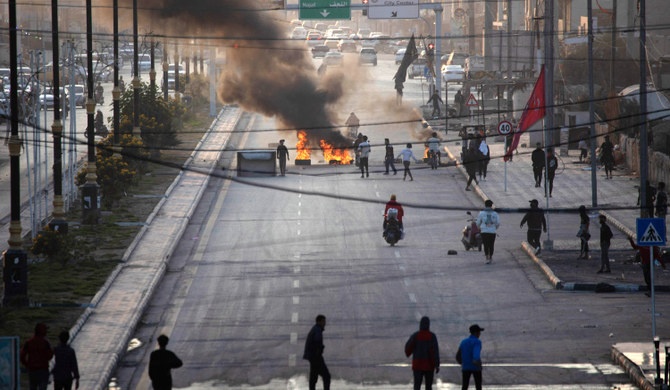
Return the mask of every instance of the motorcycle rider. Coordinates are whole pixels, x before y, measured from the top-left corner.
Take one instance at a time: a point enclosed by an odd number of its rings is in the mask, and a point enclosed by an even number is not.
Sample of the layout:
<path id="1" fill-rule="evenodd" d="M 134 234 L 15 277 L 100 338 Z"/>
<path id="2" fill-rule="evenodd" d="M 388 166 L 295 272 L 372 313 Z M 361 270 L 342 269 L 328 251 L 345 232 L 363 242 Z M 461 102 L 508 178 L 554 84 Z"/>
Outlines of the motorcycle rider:
<path id="1" fill-rule="evenodd" d="M 439 167 L 441 157 L 440 154 L 440 140 L 437 136 L 437 132 L 433 132 L 432 137 L 428 139 L 425 145 L 429 148 L 429 153 L 435 153 L 435 154 L 437 158 L 437 163 Z M 433 168 L 431 169 L 435 169 L 437 168 Z"/>
<path id="2" fill-rule="evenodd" d="M 403 229 L 402 216 L 403 218 L 404 212 L 401 204 L 397 202 L 395 194 L 392 194 L 389 201 L 386 205 L 385 208 L 383 227 L 384 232 L 386 231 L 387 223 L 388 225 L 387 218 L 390 209 L 397 209 L 397 214 L 396 218 L 399 224 L 400 230 L 402 233 Z"/>
<path id="3" fill-rule="evenodd" d="M 105 137 L 108 135 L 108 130 L 106 126 L 104 125 L 103 120 L 103 115 L 101 111 L 102 110 L 97 110 L 97 112 L 94 121 L 94 131 L 96 135 L 99 135 Z"/>

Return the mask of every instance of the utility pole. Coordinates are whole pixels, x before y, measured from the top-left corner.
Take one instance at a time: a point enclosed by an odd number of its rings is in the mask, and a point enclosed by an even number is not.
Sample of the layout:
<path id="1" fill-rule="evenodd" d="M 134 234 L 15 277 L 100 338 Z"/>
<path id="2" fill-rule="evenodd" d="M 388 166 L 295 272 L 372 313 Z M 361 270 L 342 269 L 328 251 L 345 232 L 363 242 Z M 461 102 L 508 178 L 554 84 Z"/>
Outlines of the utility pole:
<path id="1" fill-rule="evenodd" d="M 511 48 L 512 44 L 511 38 L 512 36 L 512 14 L 513 16 L 512 7 L 512 0 L 506 0 L 507 4 L 507 77 L 508 81 L 512 80 L 512 64 L 511 60 L 512 52 Z M 507 118 L 512 119 L 513 117 L 513 100 L 511 95 L 512 89 L 512 84 L 507 85 L 507 107 L 508 113 Z"/>
<path id="2" fill-rule="evenodd" d="M 544 30 L 545 50 L 544 54 L 545 68 L 545 98 L 546 112 L 544 122 L 544 145 L 547 150 L 545 152 L 545 167 L 548 166 L 547 162 L 548 148 L 553 146 L 553 120 L 554 113 L 553 82 L 554 60 L 554 46 L 553 42 L 554 36 L 554 4 L 553 0 L 545 0 L 544 23 Z M 549 222 L 549 215 L 548 211 L 546 215 L 547 225 L 547 239 L 544 243 L 545 248 L 549 250 L 553 248 L 553 242 L 550 237 Z M 547 169 L 545 169 L 545 191 L 546 205 L 547 211 L 550 207 L 549 202 L 549 191 L 547 187 L 548 181 L 547 174 Z"/>
<path id="3" fill-rule="evenodd" d="M 11 217 L 9 231 L 10 235 L 8 241 L 9 247 L 3 254 L 3 305 L 10 303 L 25 305 L 27 301 L 27 254 L 22 245 L 21 209 L 20 190 L 20 158 L 22 143 L 19 137 L 18 75 L 17 63 L 18 55 L 16 0 L 8 0 L 10 51 L 10 109 L 11 113 L 10 136 L 8 143 L 10 159 L 10 183 L 11 187 L 10 202 Z"/>
<path id="4" fill-rule="evenodd" d="M 597 178 L 596 149 L 595 115 L 594 112 L 594 97 L 593 52 L 593 25 L 592 4 L 592 0 L 587 0 L 588 34 L 588 67 L 589 89 L 589 111 L 590 133 L 591 168 L 591 180 L 592 202 L 592 207 L 597 207 Z"/>
<path id="5" fill-rule="evenodd" d="M 94 123 L 94 116 L 96 104 L 94 98 L 94 83 L 93 79 L 94 73 L 93 65 L 92 32 L 92 0 L 86 0 L 86 25 L 87 31 L 86 35 L 87 47 L 87 65 L 88 73 L 87 80 L 88 96 L 86 105 L 87 111 L 87 155 L 87 167 L 86 182 L 82 188 L 83 223 L 93 225 L 98 223 L 99 214 L 96 157 Z"/>
<path id="6" fill-rule="evenodd" d="M 140 134 L 139 109 L 140 111 L 140 94 L 139 89 L 140 89 L 139 66 L 139 57 L 138 53 L 139 49 L 138 30 L 138 21 L 137 0 L 133 0 L 133 31 L 134 49 L 133 58 L 134 56 L 133 72 L 134 76 L 132 81 L 133 89 L 133 127 L 131 134 Z"/>
<path id="7" fill-rule="evenodd" d="M 647 217 L 647 198 L 646 193 L 647 187 L 646 183 L 648 179 L 648 155 L 646 122 L 647 120 L 647 94 L 646 71 L 647 64 L 646 49 L 646 0 L 640 0 L 639 5 L 639 17 L 640 29 L 639 44 L 640 66 L 640 84 L 639 88 L 640 114 L 640 158 L 640 201 L 641 209 L 640 214 L 641 218 Z M 650 267 L 654 266 L 653 260 Z"/>
<path id="8" fill-rule="evenodd" d="M 150 79 L 150 83 L 152 92 L 156 84 L 155 83 L 156 74 L 155 67 L 155 45 L 153 37 L 152 38 L 150 44 L 150 73 L 149 71 Z"/>
<path id="9" fill-rule="evenodd" d="M 62 193 L 62 138 L 63 126 L 61 120 L 60 73 L 60 64 L 58 22 L 58 0 L 52 0 L 52 42 L 53 86 L 54 120 L 52 126 L 52 132 L 54 143 L 54 159 L 53 170 L 54 192 L 52 219 L 49 224 L 50 228 L 63 234 L 67 234 L 68 230 L 68 225 L 65 220 L 64 203 Z"/>
<path id="10" fill-rule="evenodd" d="M 469 18 L 468 27 L 468 31 L 469 55 L 473 55 L 475 52 L 475 16 L 474 1 L 469 1 L 469 9 L 468 14 Z"/>
<path id="11" fill-rule="evenodd" d="M 615 70 L 616 48 L 616 42 L 617 6 L 617 0 L 613 0 L 612 17 L 611 44 L 611 51 L 609 75 L 610 93 L 613 97 L 616 89 L 615 82 Z"/>
<path id="12" fill-rule="evenodd" d="M 119 40 L 118 17 L 118 0 L 113 0 L 113 30 L 114 60 L 114 65 L 113 69 L 114 73 L 114 87 L 112 92 L 113 98 L 113 141 L 114 155 L 117 157 L 121 157 L 120 135 L 120 96 L 122 92 L 119 85 Z"/>

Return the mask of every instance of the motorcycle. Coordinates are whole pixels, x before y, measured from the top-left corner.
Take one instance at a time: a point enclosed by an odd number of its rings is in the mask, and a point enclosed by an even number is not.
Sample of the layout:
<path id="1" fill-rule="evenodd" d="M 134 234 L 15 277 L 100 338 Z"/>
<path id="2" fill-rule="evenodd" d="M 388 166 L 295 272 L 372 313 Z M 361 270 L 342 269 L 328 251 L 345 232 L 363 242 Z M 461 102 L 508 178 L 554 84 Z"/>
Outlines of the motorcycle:
<path id="1" fill-rule="evenodd" d="M 482 239 L 481 232 L 479 228 L 476 223 L 476 219 L 472 215 L 469 211 L 466 214 L 470 217 L 467 220 L 468 224 L 466 225 L 462 231 L 462 236 L 461 240 L 464 246 L 466 251 L 471 249 L 477 247 L 480 252 L 482 249 Z"/>
<path id="2" fill-rule="evenodd" d="M 385 217 L 383 236 L 387 243 L 393 246 L 400 240 L 403 238 L 403 232 L 401 228 L 400 223 L 397 219 L 397 209 L 389 209 L 389 213 Z M 395 211 L 395 213 L 392 212 Z"/>

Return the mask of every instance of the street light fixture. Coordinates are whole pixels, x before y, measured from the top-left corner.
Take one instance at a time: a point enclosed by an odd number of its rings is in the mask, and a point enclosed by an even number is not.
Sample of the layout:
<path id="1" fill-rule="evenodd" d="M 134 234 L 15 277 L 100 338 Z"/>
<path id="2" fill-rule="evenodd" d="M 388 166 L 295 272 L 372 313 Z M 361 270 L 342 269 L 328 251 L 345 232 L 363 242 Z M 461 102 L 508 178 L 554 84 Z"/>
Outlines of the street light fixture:
<path id="1" fill-rule="evenodd" d="M 96 159 L 94 123 L 95 103 L 93 92 L 94 92 L 94 83 L 93 79 L 94 73 L 93 65 L 92 32 L 92 9 L 91 0 L 86 0 L 86 26 L 87 30 L 86 34 L 87 46 L 87 65 L 88 71 L 87 80 L 88 96 L 86 104 L 87 112 L 87 136 L 88 156 L 87 165 L 86 182 L 82 187 L 83 224 L 98 224 L 99 213 Z"/>

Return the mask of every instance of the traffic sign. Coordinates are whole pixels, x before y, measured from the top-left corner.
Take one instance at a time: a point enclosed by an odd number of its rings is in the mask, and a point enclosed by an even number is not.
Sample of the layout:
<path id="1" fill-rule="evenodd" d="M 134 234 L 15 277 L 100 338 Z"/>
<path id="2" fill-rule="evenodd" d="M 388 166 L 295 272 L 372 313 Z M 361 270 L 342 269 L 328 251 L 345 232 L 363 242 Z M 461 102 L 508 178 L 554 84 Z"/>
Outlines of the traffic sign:
<path id="1" fill-rule="evenodd" d="M 666 235 L 665 222 L 663 218 L 636 218 L 637 246 L 665 246 L 666 242 Z"/>
<path id="2" fill-rule="evenodd" d="M 474 95 L 471 93 L 468 98 L 466 102 L 466 106 L 478 106 L 478 103 Z"/>
<path id="3" fill-rule="evenodd" d="M 299 19 L 303 20 L 308 19 L 315 20 L 351 19 L 351 0 L 300 0 Z"/>
<path id="4" fill-rule="evenodd" d="M 512 124 L 508 121 L 501 121 L 498 125 L 497 129 L 499 134 L 504 136 L 509 134 L 512 133 L 513 129 Z"/>
<path id="5" fill-rule="evenodd" d="M 368 19 L 419 19 L 419 0 L 369 0 L 368 7 Z"/>

